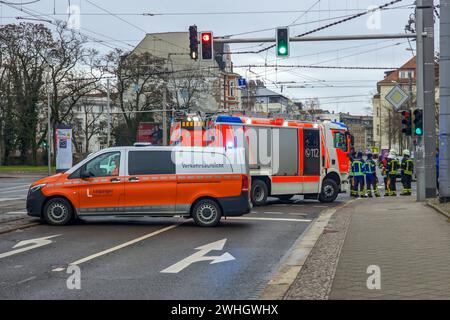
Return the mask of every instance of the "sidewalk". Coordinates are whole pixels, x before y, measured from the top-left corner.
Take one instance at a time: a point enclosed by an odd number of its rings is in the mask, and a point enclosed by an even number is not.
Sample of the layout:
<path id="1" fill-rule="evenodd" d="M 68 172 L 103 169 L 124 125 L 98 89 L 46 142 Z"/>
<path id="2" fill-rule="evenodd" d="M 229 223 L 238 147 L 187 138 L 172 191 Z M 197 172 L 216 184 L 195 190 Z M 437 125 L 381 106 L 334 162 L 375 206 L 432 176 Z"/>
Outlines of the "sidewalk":
<path id="1" fill-rule="evenodd" d="M 335 230 L 335 234 L 324 233 L 316 244 L 305 265 L 304 271 L 300 273 L 284 299 L 450 299 L 450 221 L 443 215 L 423 203 L 416 202 L 414 197 L 399 197 L 393 198 L 358 199 L 334 215 L 329 227 Z M 372 265 L 378 266 L 381 271 L 381 289 L 368 289 L 366 283 L 369 276 L 366 269 Z M 331 258 L 324 263 L 323 257 Z M 325 294 L 317 294 L 321 290 Z M 325 275 L 322 270 L 328 270 Z"/>

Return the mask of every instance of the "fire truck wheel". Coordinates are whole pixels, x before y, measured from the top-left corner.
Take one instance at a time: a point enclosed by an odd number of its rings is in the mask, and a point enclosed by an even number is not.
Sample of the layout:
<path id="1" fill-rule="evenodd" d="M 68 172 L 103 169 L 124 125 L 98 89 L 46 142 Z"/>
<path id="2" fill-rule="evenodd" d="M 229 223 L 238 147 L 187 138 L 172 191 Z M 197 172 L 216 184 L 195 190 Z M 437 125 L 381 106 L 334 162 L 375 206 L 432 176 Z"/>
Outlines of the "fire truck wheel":
<path id="1" fill-rule="evenodd" d="M 261 180 L 256 180 L 252 182 L 251 191 L 251 197 L 252 203 L 256 206 L 262 206 L 266 204 L 268 195 L 268 188 L 265 182 Z"/>
<path id="2" fill-rule="evenodd" d="M 329 203 L 327 202 L 332 202 L 337 198 L 339 191 L 339 187 L 337 183 L 334 180 L 330 179 L 325 179 L 322 184 L 322 190 L 320 194 L 319 195 L 319 201 L 322 202 Z"/>
<path id="3" fill-rule="evenodd" d="M 192 217 L 197 225 L 203 227 L 212 227 L 217 226 L 220 222 L 222 214 L 220 206 L 214 200 L 208 199 L 202 199 L 196 203 L 192 210 Z"/>

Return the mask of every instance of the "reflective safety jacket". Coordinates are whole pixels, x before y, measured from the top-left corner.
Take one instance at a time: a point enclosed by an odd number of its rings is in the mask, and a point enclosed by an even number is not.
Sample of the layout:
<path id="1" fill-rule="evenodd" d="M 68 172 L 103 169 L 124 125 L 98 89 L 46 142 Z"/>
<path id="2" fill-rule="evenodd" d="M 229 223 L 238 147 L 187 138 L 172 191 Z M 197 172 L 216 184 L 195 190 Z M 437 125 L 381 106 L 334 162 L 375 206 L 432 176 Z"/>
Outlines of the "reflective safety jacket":
<path id="1" fill-rule="evenodd" d="M 364 174 L 364 167 L 365 165 L 363 160 L 361 159 L 356 159 L 352 162 L 351 169 L 353 176 L 363 176 Z"/>
<path id="2" fill-rule="evenodd" d="M 376 168 L 377 166 L 374 160 L 372 159 L 370 159 L 365 162 L 363 172 L 367 175 L 375 174 L 376 172 Z"/>
<path id="3" fill-rule="evenodd" d="M 408 175 L 412 175 L 414 170 L 414 162 L 412 159 L 405 157 L 402 160 L 401 165 L 401 169 L 403 174 Z"/>
<path id="4" fill-rule="evenodd" d="M 388 175 L 394 174 L 398 174 L 397 173 L 400 167 L 400 163 L 398 159 L 396 158 L 388 158 L 386 170 Z"/>

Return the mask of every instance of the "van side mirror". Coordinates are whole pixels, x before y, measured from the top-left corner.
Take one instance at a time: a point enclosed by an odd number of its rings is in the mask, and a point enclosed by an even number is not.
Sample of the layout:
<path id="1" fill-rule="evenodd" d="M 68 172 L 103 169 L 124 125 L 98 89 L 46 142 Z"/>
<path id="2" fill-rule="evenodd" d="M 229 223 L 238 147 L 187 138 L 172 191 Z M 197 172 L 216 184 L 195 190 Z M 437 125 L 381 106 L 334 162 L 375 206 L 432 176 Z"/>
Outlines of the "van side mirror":
<path id="1" fill-rule="evenodd" d="M 82 171 L 80 175 L 81 180 L 82 179 L 86 179 L 91 177 L 91 173 L 88 171 Z"/>

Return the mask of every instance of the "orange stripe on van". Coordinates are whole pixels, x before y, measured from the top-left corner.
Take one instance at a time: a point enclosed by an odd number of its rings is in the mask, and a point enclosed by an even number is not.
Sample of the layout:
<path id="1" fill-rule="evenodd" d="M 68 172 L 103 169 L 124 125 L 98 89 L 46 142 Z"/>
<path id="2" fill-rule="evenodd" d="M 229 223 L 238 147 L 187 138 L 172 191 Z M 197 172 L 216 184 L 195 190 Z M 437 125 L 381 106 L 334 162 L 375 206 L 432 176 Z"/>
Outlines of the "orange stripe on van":
<path id="1" fill-rule="evenodd" d="M 319 182 L 320 180 L 320 176 L 273 176 L 272 178 L 272 182 L 275 183 L 292 183 L 311 182 Z"/>

